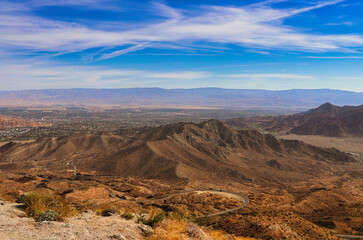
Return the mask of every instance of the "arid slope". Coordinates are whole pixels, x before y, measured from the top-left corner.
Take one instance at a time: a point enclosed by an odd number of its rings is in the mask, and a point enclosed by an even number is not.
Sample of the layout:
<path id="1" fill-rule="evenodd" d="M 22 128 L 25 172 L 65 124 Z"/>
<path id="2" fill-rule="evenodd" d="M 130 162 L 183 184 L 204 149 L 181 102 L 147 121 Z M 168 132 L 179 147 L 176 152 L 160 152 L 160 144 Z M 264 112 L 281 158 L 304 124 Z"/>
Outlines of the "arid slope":
<path id="1" fill-rule="evenodd" d="M 363 137 L 363 105 L 357 106 L 347 106 L 341 107 L 335 106 L 329 103 L 325 103 L 319 107 L 299 114 L 289 115 L 285 116 L 267 117 L 238 118 L 225 120 L 225 122 L 231 125 L 239 127 L 248 127 L 255 126 L 260 127 L 268 131 L 288 133 L 304 135 L 320 135 L 334 137 L 346 137 L 348 136 Z"/>
<path id="2" fill-rule="evenodd" d="M 0 130 L 4 130 L 9 128 L 22 127 L 39 127 L 47 125 L 43 123 L 33 122 L 35 121 L 30 121 L 18 118 L 8 117 L 9 116 L 0 115 Z"/>
<path id="3" fill-rule="evenodd" d="M 55 170 L 73 169 L 76 165 L 77 170 L 109 175 L 132 176 L 170 180 L 177 180 L 186 179 L 205 182 L 218 183 L 223 179 L 238 182 L 268 182 L 269 184 L 300 181 L 306 180 L 322 174 L 334 174 L 338 171 L 343 172 L 353 164 L 355 160 L 349 156 L 334 149 L 324 149 L 312 146 L 299 141 L 287 140 L 279 140 L 268 134 L 261 134 L 256 131 L 236 131 L 227 125 L 217 120 L 210 120 L 199 124 L 191 123 L 178 123 L 145 130 L 131 137 L 115 135 L 107 133 L 97 135 L 83 134 L 74 134 L 68 137 L 44 139 L 25 144 L 8 143 L 0 148 L 0 169 L 4 171 L 12 171 L 33 168 Z"/>

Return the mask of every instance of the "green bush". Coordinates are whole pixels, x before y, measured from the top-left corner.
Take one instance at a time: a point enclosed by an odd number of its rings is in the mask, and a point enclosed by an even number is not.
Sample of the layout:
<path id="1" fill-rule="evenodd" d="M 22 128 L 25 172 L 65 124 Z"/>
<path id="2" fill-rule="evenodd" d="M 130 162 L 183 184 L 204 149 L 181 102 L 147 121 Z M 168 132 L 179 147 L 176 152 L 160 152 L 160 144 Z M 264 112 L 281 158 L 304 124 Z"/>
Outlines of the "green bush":
<path id="1" fill-rule="evenodd" d="M 160 211 L 152 211 L 147 219 L 146 217 L 145 219 L 145 215 L 140 214 L 137 219 L 137 223 L 142 223 L 149 226 L 153 227 L 158 223 L 162 222 L 165 218 L 165 213 Z"/>
<path id="2" fill-rule="evenodd" d="M 129 220 L 133 219 L 134 217 L 134 215 L 128 212 L 126 212 L 121 215 L 121 216 L 126 219 Z"/>
<path id="3" fill-rule="evenodd" d="M 56 221 L 57 219 L 58 214 L 52 210 L 50 208 L 49 210 L 41 212 L 37 218 L 36 219 L 37 222 L 50 221 Z"/>
<path id="4" fill-rule="evenodd" d="M 185 220 L 195 222 L 197 217 L 195 213 L 192 213 L 186 210 L 182 210 L 184 211 L 174 212 L 168 213 L 168 217 L 169 217 L 180 222 Z"/>
<path id="5" fill-rule="evenodd" d="M 117 207 L 113 206 L 110 208 L 109 208 L 102 210 L 101 215 L 104 216 L 109 216 L 119 213 L 119 209 L 118 211 Z"/>

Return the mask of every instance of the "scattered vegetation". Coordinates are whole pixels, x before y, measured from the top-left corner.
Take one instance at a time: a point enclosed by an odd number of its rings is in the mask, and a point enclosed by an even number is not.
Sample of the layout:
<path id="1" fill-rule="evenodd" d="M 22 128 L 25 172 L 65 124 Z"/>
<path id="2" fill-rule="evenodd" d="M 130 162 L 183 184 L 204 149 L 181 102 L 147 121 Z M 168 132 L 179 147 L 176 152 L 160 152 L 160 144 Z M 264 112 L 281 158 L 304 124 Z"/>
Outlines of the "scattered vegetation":
<path id="1" fill-rule="evenodd" d="M 251 240 L 254 238 L 246 238 L 238 237 L 234 238 L 224 232 L 212 229 L 206 228 L 201 228 L 197 225 L 189 221 L 185 220 L 180 221 L 179 219 L 168 218 L 163 221 L 157 224 L 154 230 L 154 234 L 150 235 L 146 240 L 175 240 L 198 239 L 202 239 L 225 240 L 231 239 L 242 240 Z"/>
<path id="2" fill-rule="evenodd" d="M 171 211 L 169 212 L 172 214 L 177 213 L 176 217 L 187 218 L 193 220 L 198 217 L 201 217 L 214 212 L 222 211 L 228 209 L 234 208 L 240 205 L 240 202 L 234 199 L 228 198 L 218 195 L 207 193 L 198 193 L 200 194 L 192 193 L 183 194 L 177 195 L 166 201 L 167 205 L 170 206 Z"/>
<path id="3" fill-rule="evenodd" d="M 33 192 L 22 195 L 19 199 L 19 202 L 24 204 L 25 211 L 29 217 L 33 217 L 37 221 L 62 221 L 65 217 L 69 217 L 75 215 L 76 210 L 72 207 L 65 201 L 54 196 L 50 195 L 42 194 Z"/>
<path id="4" fill-rule="evenodd" d="M 197 215 L 193 212 L 188 211 L 186 208 L 181 208 L 183 209 L 176 212 L 172 212 L 168 213 L 168 216 L 175 220 L 180 221 L 186 220 L 194 222 L 196 219 Z"/>
<path id="5" fill-rule="evenodd" d="M 112 206 L 112 207 L 104 209 L 103 211 L 102 209 L 101 215 L 104 216 L 111 216 L 120 212 L 119 210 L 116 206 Z"/>
<path id="6" fill-rule="evenodd" d="M 153 227 L 157 224 L 161 222 L 165 219 L 165 213 L 161 211 L 155 210 L 148 215 L 148 216 L 144 214 L 139 214 L 137 217 L 137 223 L 140 223 Z"/>
<path id="7" fill-rule="evenodd" d="M 134 215 L 132 213 L 126 212 L 121 215 L 121 216 L 126 219 L 129 220 L 133 219 L 134 217 Z"/>
<path id="8" fill-rule="evenodd" d="M 40 213 L 38 217 L 36 219 L 37 222 L 50 221 L 56 221 L 57 219 L 58 214 L 52 210 L 50 209 L 45 211 L 44 211 Z"/>
<path id="9" fill-rule="evenodd" d="M 262 192 L 258 189 L 247 196 L 252 200 L 249 207 L 231 214 L 205 219 L 195 224 L 196 220 L 207 213 L 230 208 L 236 205 L 233 200 L 207 194 L 182 194 L 161 203 L 146 202 L 140 205 L 135 200 L 148 198 L 146 194 L 150 192 L 158 197 L 161 193 L 181 191 L 184 187 L 183 183 L 172 187 L 160 181 L 131 178 L 126 182 L 124 178 L 107 176 L 79 179 L 75 179 L 71 173 L 59 174 L 49 172 L 36 175 L 30 172 L 23 172 L 18 174 L 4 174 L 0 176 L 0 199 L 16 199 L 20 193 L 34 191 L 39 193 L 27 193 L 20 198 L 28 215 L 39 221 L 45 221 L 60 220 L 61 215 L 57 209 L 60 202 L 70 203 L 79 212 L 90 210 L 100 215 L 115 214 L 120 217 L 148 225 L 153 227 L 144 226 L 155 233 L 150 235 L 144 234 L 147 240 L 196 239 L 191 237 L 198 233 L 200 229 L 212 239 L 231 239 L 228 234 L 232 234 L 244 239 L 337 239 L 332 233 L 361 234 L 361 203 L 347 204 L 343 191 L 334 190 L 329 191 L 319 185 L 299 185 L 287 190 L 271 189 L 267 192 Z M 60 197 L 52 195 L 41 194 L 38 192 L 51 192 L 50 187 L 54 194 L 62 193 L 66 187 L 71 188 L 75 186 L 81 186 L 75 191 L 64 194 Z M 359 186 L 360 181 L 346 177 L 343 186 Z M 112 198 L 104 188 L 111 188 L 119 196 L 125 196 L 125 199 Z M 33 180 L 24 184 L 19 180 L 31 175 Z M 327 225 L 331 220 L 335 225 L 332 231 L 323 227 L 333 228 Z M 40 188 L 35 190 L 34 186 L 40 183 L 48 189 Z M 74 215 L 63 214 L 64 218 Z M 333 178 L 334 183 L 341 178 Z M 135 214 L 141 212 L 146 213 L 141 215 Z"/>
<path id="10" fill-rule="evenodd" d="M 238 236 L 249 237 L 261 239 L 336 239 L 329 230 L 322 228 L 291 212 L 285 211 L 261 211 L 255 208 L 251 213 L 243 214 L 244 215 L 239 214 L 231 215 L 227 217 L 207 220 L 205 224 Z"/>

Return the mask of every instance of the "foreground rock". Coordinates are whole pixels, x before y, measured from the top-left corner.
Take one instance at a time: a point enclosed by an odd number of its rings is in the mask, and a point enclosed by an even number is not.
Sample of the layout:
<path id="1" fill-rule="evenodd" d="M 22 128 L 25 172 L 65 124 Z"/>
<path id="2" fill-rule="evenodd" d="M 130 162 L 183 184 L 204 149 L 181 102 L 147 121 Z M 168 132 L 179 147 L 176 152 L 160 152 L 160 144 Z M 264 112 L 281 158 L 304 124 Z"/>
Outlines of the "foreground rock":
<path id="1" fill-rule="evenodd" d="M 131 240 L 142 239 L 142 225 L 124 219 L 119 216 L 101 217 L 90 211 L 85 212 L 77 216 L 70 218 L 65 222 L 36 222 L 32 219 L 25 216 L 25 213 L 18 209 L 19 204 L 0 201 L 0 239 L 7 240 L 60 240 L 64 239 L 71 240 L 105 240 L 109 239 L 118 240 Z"/>

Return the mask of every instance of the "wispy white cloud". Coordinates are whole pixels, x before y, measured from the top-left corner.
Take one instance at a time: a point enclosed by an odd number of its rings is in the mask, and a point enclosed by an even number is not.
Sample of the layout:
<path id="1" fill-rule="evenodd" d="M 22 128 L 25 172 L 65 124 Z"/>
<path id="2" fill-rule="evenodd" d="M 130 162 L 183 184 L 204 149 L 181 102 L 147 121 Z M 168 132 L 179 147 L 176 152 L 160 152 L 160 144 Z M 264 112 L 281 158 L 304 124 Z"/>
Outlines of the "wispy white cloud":
<path id="1" fill-rule="evenodd" d="M 146 73 L 145 77 L 150 78 L 161 79 L 159 78 L 166 79 L 173 79 L 188 80 L 192 80 L 206 78 L 211 77 L 211 74 L 210 74 L 206 72 L 186 71 L 178 71 L 176 72 L 156 73 Z"/>
<path id="2" fill-rule="evenodd" d="M 363 75 L 362 77 L 348 76 L 344 76 L 340 77 L 331 77 L 332 79 L 341 80 L 363 80 Z"/>
<path id="3" fill-rule="evenodd" d="M 322 78 L 314 75 L 309 75 L 289 73 L 260 73 L 257 71 L 253 73 L 229 74 L 221 74 L 217 72 L 205 70 L 187 71 L 177 70 L 173 71 L 147 70 L 119 68 L 72 65 L 49 65 L 48 61 L 37 60 L 37 61 L 22 60 L 21 62 L 17 61 L 6 61 L 0 57 L 0 80 L 1 90 L 39 89 L 50 88 L 109 88 L 142 87 L 185 88 L 206 87 L 243 88 L 276 90 L 298 88 L 333 88 L 358 91 L 357 90 L 362 89 L 358 83 L 363 82 L 363 77 L 358 74 L 354 76 L 326 76 Z M 345 84 L 349 82 L 357 84 Z"/>
<path id="4" fill-rule="evenodd" d="M 141 43 L 130 47 L 128 48 L 116 51 L 113 52 L 108 54 L 104 54 L 97 60 L 101 60 L 113 58 L 122 55 L 127 54 L 127 53 L 136 51 L 142 49 L 146 48 L 148 44 L 148 42 L 144 42 L 146 43 Z"/>
<path id="5" fill-rule="evenodd" d="M 362 2 L 348 2 L 350 3 L 341 4 L 340 7 L 347 7 L 358 6 L 363 4 Z"/>
<path id="6" fill-rule="evenodd" d="M 284 19 L 299 14 L 342 2 L 343 0 L 326 1 L 307 7 L 296 9 L 274 9 L 267 5 L 279 1 L 268 1 L 261 5 L 238 7 L 204 6 L 196 11 L 189 10 L 185 15 L 185 10 L 172 8 L 161 3 L 154 3 L 153 8 L 156 13 L 166 18 L 166 20 L 157 22 L 145 22 L 144 27 L 132 26 L 125 30 L 102 30 L 81 24 L 50 20 L 29 14 L 25 11 L 18 11 L 15 5 L 6 7 L 6 11 L 0 10 L 0 45 L 3 50 L 10 51 L 24 50 L 35 52 L 44 51 L 58 53 L 80 52 L 91 48 L 107 48 L 132 46 L 122 50 L 118 50 L 95 56 L 94 60 L 103 60 L 146 48 L 183 48 L 183 46 L 197 50 L 210 43 L 216 44 L 232 44 L 262 50 L 269 50 L 274 49 L 285 50 L 319 52 L 324 51 L 343 51 L 350 48 L 363 46 L 363 39 L 361 35 L 355 34 L 316 34 L 303 32 L 283 23 Z M 70 1 L 72 0 L 52 1 L 39 0 L 32 3 L 42 5 L 51 4 L 88 4 L 94 0 Z"/>
<path id="7" fill-rule="evenodd" d="M 280 2 L 284 2 L 284 0 L 272 0 L 270 1 L 262 2 L 256 5 L 254 4 L 250 5 L 246 8 L 243 9 L 249 9 L 251 14 L 252 13 L 256 13 L 255 18 L 257 22 L 266 21 L 273 21 L 280 20 L 282 19 L 291 17 L 302 13 L 307 12 L 318 9 L 328 6 L 337 4 L 345 1 L 347 0 L 333 0 L 320 2 L 307 7 L 300 8 L 294 9 L 293 8 L 289 9 L 275 9 L 267 7 L 266 8 L 266 4 L 276 3 Z M 253 8 L 249 7 L 253 6 Z M 256 8 L 254 7 L 259 6 Z"/>
<path id="8" fill-rule="evenodd" d="M 349 21 L 344 21 L 346 22 L 340 22 L 332 23 L 328 23 L 325 25 L 332 26 L 343 26 L 341 25 L 349 26 L 354 25 L 354 23 Z"/>
<path id="9" fill-rule="evenodd" d="M 288 1 L 290 0 L 267 0 L 263 1 L 255 3 L 248 5 L 251 7 L 265 7 L 263 6 L 279 3 Z"/>
<path id="10" fill-rule="evenodd" d="M 325 1 L 315 5 L 299 9 L 298 9 L 291 11 L 291 15 L 294 15 L 299 14 L 305 12 L 306 12 L 317 9 L 331 5 L 334 5 L 343 2 L 348 1 L 346 0 L 331 0 L 329 1 Z"/>
<path id="11" fill-rule="evenodd" d="M 235 78 L 253 78 L 251 79 L 258 78 L 262 78 L 285 79 L 314 79 L 314 77 L 305 75 L 287 74 L 233 74 L 231 75 L 223 75 L 220 77 Z"/>
<path id="12" fill-rule="evenodd" d="M 36 88 L 60 88 L 83 87 L 95 87 L 99 88 L 110 87 L 125 87 L 142 85 L 148 82 L 153 86 L 158 83 L 165 81 L 171 84 L 174 82 L 182 82 L 186 80 L 191 80 L 204 79 L 210 77 L 210 73 L 202 71 L 152 71 L 128 69 L 114 69 L 103 67 L 75 66 L 66 65 L 60 66 L 49 66 L 47 62 L 41 62 L 34 63 L 25 62 L 21 63 L 0 63 L 0 84 L 3 86 L 1 90 L 33 89 Z"/>
<path id="13" fill-rule="evenodd" d="M 25 3 L 30 8 L 37 8 L 54 6 L 71 7 L 85 7 L 88 9 L 95 9 L 113 11 L 123 11 L 123 9 L 109 0 L 31 0 Z"/>
<path id="14" fill-rule="evenodd" d="M 142 55 L 159 56 L 215 56 L 214 54 L 210 54 L 196 53 L 150 53 L 140 54 L 134 53 L 136 54 L 128 54 L 131 55 Z"/>
<path id="15" fill-rule="evenodd" d="M 53 7 L 57 6 L 64 7 L 86 7 L 86 9 L 96 9 L 112 11 L 122 11 L 123 9 L 118 6 L 114 4 L 109 0 L 32 0 L 20 1 L 22 2 L 17 1 L 3 0 L 0 5 L 0 12 L 4 13 L 5 12 L 13 12 L 18 11 L 16 12 L 23 11 L 21 12 L 29 11 L 27 12 L 44 7 Z"/>
<path id="16" fill-rule="evenodd" d="M 78 6 L 76 5 L 83 6 L 90 6 L 93 4 L 97 4 L 101 2 L 105 3 L 107 1 L 103 0 L 61 0 L 33 0 L 28 3 L 29 4 L 36 7 L 49 6 Z"/>
<path id="17" fill-rule="evenodd" d="M 170 7 L 164 4 L 157 2 L 153 2 L 153 6 L 156 11 L 158 14 L 159 15 L 170 18 L 173 22 L 174 22 L 183 18 L 182 14 L 178 11 L 177 10 Z"/>
<path id="18" fill-rule="evenodd" d="M 363 59 L 363 56 L 305 56 L 305 58 L 318 59 Z"/>

